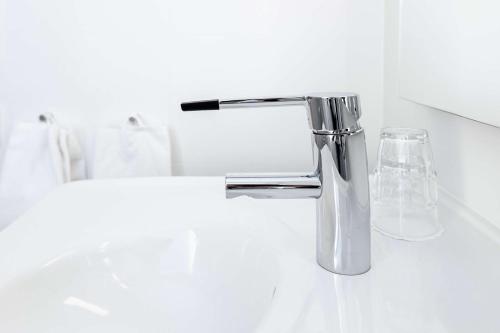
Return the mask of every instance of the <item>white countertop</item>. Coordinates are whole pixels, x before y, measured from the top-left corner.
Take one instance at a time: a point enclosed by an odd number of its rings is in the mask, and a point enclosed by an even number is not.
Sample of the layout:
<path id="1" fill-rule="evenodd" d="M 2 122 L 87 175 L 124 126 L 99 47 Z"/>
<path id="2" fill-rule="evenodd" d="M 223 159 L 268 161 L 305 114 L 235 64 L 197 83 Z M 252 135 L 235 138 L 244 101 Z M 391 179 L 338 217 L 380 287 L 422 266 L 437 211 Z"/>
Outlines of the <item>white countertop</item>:
<path id="1" fill-rule="evenodd" d="M 446 231 L 439 238 L 423 242 L 408 242 L 391 239 L 376 232 L 372 233 L 372 269 L 366 274 L 352 277 L 330 274 L 315 264 L 315 213 L 314 200 L 257 200 L 238 198 L 229 202 L 275 218 L 284 224 L 298 237 L 305 261 L 312 273 L 297 292 L 306 295 L 298 313 L 290 313 L 290 322 L 283 323 L 283 332 L 454 332 L 500 332 L 500 246 L 497 236 L 480 231 L 476 222 L 467 220 L 458 207 L 445 200 L 448 204 L 441 204 L 439 214 Z M 25 273 L 77 247 L 82 247 L 97 234 L 103 239 L 111 235 L 139 232 L 155 233 L 155 224 L 147 222 L 156 219 L 169 205 L 162 199 L 182 191 L 188 203 L 190 191 L 196 197 L 208 195 L 224 201 L 223 177 L 173 177 L 171 178 L 81 182 L 68 185 L 58 190 L 0 234 L 0 291 Z M 123 222 L 128 219 L 134 223 Z"/>

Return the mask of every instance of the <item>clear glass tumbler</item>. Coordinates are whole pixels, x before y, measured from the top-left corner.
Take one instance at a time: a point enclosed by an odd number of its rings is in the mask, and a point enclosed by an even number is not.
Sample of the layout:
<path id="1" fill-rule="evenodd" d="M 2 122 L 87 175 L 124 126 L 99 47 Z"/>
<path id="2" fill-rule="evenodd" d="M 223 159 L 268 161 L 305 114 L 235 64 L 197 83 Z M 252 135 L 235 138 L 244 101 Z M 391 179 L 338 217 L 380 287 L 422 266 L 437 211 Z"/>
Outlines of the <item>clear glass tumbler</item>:
<path id="1" fill-rule="evenodd" d="M 438 195 L 437 191 L 436 172 L 434 168 L 432 152 L 427 131 L 423 129 L 401 128 L 384 128 L 381 132 L 381 139 L 378 154 L 377 164 L 371 178 L 372 222 L 375 229 L 394 238 L 412 241 L 431 239 L 442 233 L 443 229 L 438 219 L 437 208 Z"/>

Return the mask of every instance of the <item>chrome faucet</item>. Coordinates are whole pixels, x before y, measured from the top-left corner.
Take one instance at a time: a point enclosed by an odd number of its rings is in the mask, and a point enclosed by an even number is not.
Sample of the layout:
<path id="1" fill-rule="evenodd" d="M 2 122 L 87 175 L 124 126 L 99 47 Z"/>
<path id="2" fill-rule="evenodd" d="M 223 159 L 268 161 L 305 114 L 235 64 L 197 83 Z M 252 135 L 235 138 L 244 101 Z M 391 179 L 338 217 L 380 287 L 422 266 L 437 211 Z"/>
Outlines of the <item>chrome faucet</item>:
<path id="1" fill-rule="evenodd" d="M 367 272 L 370 268 L 370 214 L 366 146 L 364 132 L 358 121 L 361 115 L 358 95 L 350 93 L 328 93 L 294 97 L 249 99 L 231 100 L 210 100 L 181 103 L 182 111 L 216 110 L 230 108 L 293 105 L 304 105 L 308 111 L 308 119 L 312 132 L 315 170 L 311 174 L 297 175 L 226 175 L 226 197 L 230 198 L 245 195 L 255 198 L 315 198 L 317 203 L 317 241 L 316 250 L 318 264 L 330 272 L 347 275 L 355 275 Z"/>

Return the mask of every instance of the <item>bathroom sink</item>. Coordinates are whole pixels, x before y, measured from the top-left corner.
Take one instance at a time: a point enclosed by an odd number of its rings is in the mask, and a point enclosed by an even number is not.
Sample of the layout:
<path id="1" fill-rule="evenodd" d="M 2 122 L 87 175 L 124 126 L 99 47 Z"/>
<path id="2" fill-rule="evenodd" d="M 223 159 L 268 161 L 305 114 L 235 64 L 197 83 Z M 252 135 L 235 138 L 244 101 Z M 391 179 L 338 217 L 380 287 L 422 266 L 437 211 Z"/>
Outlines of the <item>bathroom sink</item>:
<path id="1" fill-rule="evenodd" d="M 355 276 L 335 275 L 315 263 L 314 200 L 280 200 L 258 201 L 246 198 L 225 200 L 223 178 L 174 177 L 162 179 L 111 180 L 79 182 L 61 187 L 0 234 L 0 332 L 18 333 L 99 332 L 187 332 L 323 333 L 402 332 L 500 332 L 497 310 L 500 306 L 500 266 L 491 264 L 500 260 L 500 245 L 494 231 L 488 236 L 458 214 L 456 208 L 439 207 L 446 230 L 441 237 L 431 241 L 411 243 L 393 240 L 377 233 L 372 234 L 372 269 L 366 274 Z"/>
<path id="2" fill-rule="evenodd" d="M 277 293 L 287 292 L 281 281 L 289 263 L 280 260 L 280 254 L 266 244 L 236 228 L 219 229 L 216 225 L 214 229 L 192 229 L 169 236 L 145 237 L 127 241 L 112 241 L 104 242 L 89 251 L 68 254 L 48 262 L 41 268 L 17 280 L 1 294 L 0 307 L 0 321 L 5 332 L 78 332 L 82 331 L 105 332 L 254 332 L 271 308 Z"/>
<path id="3" fill-rule="evenodd" d="M 55 231 L 37 239 L 42 249 L 37 249 L 37 244 L 27 244 L 29 267 L 0 289 L 0 331 L 9 333 L 26 332 L 240 332 L 270 331 L 265 327 L 273 328 L 272 321 L 300 310 L 302 284 L 310 277 L 315 264 L 305 261 L 298 250 L 301 240 L 284 225 L 272 218 L 253 213 L 240 201 L 228 202 L 222 197 L 207 197 L 200 193 L 187 195 L 177 192 L 178 197 L 158 196 L 155 202 L 130 202 L 117 191 L 114 196 L 120 203 L 95 211 L 71 210 L 71 205 L 85 207 L 91 199 L 95 205 L 100 199 L 87 197 L 88 189 L 106 187 L 97 191 L 101 200 L 115 191 L 103 182 L 95 184 L 74 184 L 53 194 L 57 199 L 51 198 L 28 214 L 28 219 L 36 219 L 28 228 L 51 228 Z M 100 221 L 98 226 L 81 217 L 87 214 Z M 58 221 L 45 219 L 59 215 L 67 217 Z M 79 198 L 66 199 L 70 197 L 76 186 Z M 172 184 L 171 191 L 175 191 L 176 184 Z M 68 228 L 66 233 L 60 228 Z"/>

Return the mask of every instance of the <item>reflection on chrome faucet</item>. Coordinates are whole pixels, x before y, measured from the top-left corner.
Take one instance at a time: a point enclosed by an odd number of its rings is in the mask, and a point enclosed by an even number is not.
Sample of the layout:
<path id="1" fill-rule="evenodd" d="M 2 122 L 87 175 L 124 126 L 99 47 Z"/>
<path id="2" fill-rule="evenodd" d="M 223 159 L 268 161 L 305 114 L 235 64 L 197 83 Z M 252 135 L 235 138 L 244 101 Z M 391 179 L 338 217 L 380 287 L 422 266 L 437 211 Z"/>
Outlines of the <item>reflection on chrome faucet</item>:
<path id="1" fill-rule="evenodd" d="M 351 93 L 329 93 L 295 97 L 267 98 L 231 100 L 211 100 L 182 103 L 182 111 L 213 110 L 231 108 L 265 106 L 304 105 L 308 111 L 308 119 L 312 132 L 315 169 L 309 173 L 301 175 L 227 175 L 226 180 L 226 196 L 230 198 L 245 195 L 256 198 L 315 198 L 317 202 L 317 262 L 324 268 L 331 272 L 348 275 L 362 274 L 370 269 L 370 216 L 366 146 L 364 132 L 358 121 L 361 115 L 358 96 Z"/>

